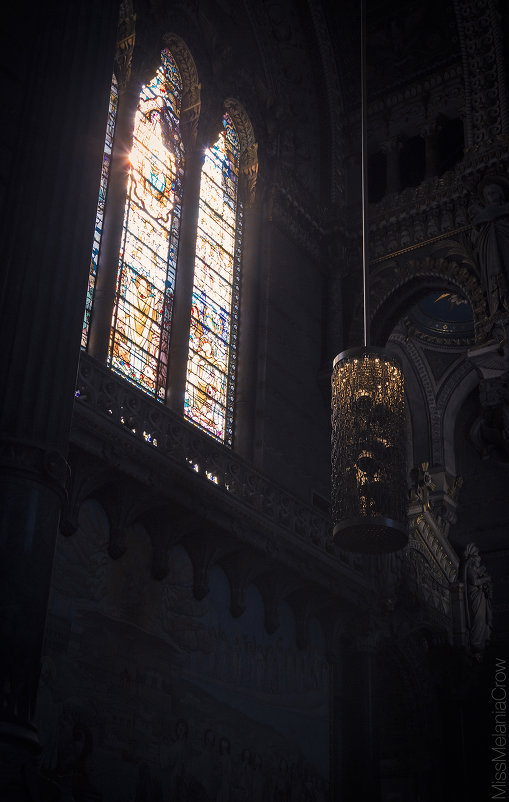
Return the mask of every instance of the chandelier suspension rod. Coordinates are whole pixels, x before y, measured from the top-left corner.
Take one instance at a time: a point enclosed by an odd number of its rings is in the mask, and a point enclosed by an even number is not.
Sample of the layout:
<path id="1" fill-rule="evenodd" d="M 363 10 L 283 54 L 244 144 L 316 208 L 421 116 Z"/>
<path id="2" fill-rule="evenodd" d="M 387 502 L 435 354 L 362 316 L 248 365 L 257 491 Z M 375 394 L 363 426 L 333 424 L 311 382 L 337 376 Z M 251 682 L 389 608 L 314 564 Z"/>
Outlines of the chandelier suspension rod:
<path id="1" fill-rule="evenodd" d="M 361 34 L 360 38 L 361 62 L 361 183 L 362 215 L 362 258 L 363 280 L 363 311 L 364 333 L 364 347 L 368 347 L 370 343 L 369 320 L 369 281 L 368 232 L 367 209 L 367 76 L 366 53 L 366 0 L 361 0 Z"/>

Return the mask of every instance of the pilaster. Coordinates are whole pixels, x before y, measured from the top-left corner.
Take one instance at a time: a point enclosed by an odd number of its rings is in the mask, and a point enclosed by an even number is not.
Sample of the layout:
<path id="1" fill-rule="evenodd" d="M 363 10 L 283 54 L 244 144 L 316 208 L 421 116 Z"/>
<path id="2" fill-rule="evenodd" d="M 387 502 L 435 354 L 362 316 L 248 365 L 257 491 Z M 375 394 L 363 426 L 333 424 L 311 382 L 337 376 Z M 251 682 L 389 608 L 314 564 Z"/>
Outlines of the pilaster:
<path id="1" fill-rule="evenodd" d="M 2 128 L 2 146 L 10 155 L 6 192 L 9 202 L 2 217 L 3 254 L 0 329 L 3 352 L 3 390 L 0 402 L 0 638 L 2 646 L 0 664 L 0 798 L 4 801 L 52 797 L 39 780 L 31 756 L 39 746 L 33 721 L 53 557 L 68 471 L 66 461 L 95 216 L 115 44 L 118 3 L 90 0 L 65 3 L 51 0 L 30 14 L 21 6 L 10 6 L 5 19 L 7 35 L 1 58 L 4 74 L 13 75 L 23 92 L 12 92 L 13 115 L 24 124 Z"/>

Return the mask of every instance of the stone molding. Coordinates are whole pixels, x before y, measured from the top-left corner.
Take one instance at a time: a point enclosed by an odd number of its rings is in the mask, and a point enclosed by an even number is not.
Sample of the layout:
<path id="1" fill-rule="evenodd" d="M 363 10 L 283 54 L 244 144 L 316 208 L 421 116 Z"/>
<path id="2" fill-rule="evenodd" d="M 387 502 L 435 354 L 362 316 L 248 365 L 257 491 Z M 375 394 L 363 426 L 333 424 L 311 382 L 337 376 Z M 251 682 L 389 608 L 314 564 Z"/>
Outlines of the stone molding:
<path id="1" fill-rule="evenodd" d="M 69 467 L 62 453 L 56 449 L 20 439 L 3 437 L 0 440 L 0 469 L 11 474 L 20 474 L 33 481 L 40 482 L 56 493 L 63 500 L 65 499 L 67 482 L 69 477 Z"/>
<path id="2" fill-rule="evenodd" d="M 466 147 L 478 146 L 483 141 L 492 140 L 508 131 L 509 125 L 509 113 L 507 93 L 504 77 L 503 38 L 497 0 L 454 0 L 462 55 L 466 105 L 465 112 Z"/>
<path id="3" fill-rule="evenodd" d="M 388 195 L 377 204 L 371 204 L 369 208 L 370 249 L 374 263 L 378 263 L 431 243 L 445 237 L 455 236 L 470 229 L 468 210 L 479 183 L 486 174 L 506 174 L 509 166 L 509 137 L 486 143 L 482 150 L 473 149 L 455 168 L 439 178 L 428 179 L 415 188 L 408 188 L 397 194 Z M 351 224 L 351 231 L 358 231 L 358 214 L 356 209 L 349 209 L 347 216 Z"/>
<path id="4" fill-rule="evenodd" d="M 339 587 L 353 599 L 361 586 L 368 597 L 370 582 L 353 556 L 339 550 L 332 540 L 330 520 L 254 469 L 232 451 L 221 445 L 173 412 L 147 396 L 86 354 L 81 354 L 71 441 L 74 447 L 96 458 L 99 473 L 109 466 L 112 480 L 127 475 L 160 499 L 159 504 L 172 502 L 188 508 L 203 521 L 202 527 L 218 529 L 246 544 L 250 544 L 273 560 L 284 563 L 299 574 L 336 594 Z M 74 493 L 72 519 L 76 522 L 79 500 Z M 85 493 L 95 485 L 89 478 L 83 484 Z"/>
<path id="5" fill-rule="evenodd" d="M 380 331 L 390 325 L 391 310 L 396 310 L 398 302 L 406 291 L 420 283 L 434 279 L 445 286 L 455 286 L 468 298 L 473 310 L 476 339 L 481 339 L 484 334 L 486 315 L 486 304 L 478 276 L 464 265 L 440 256 L 435 257 L 427 256 L 421 259 L 396 259 L 381 263 L 372 271 L 371 280 L 370 297 L 371 319 Z M 392 320 L 392 326 L 398 321 Z"/>

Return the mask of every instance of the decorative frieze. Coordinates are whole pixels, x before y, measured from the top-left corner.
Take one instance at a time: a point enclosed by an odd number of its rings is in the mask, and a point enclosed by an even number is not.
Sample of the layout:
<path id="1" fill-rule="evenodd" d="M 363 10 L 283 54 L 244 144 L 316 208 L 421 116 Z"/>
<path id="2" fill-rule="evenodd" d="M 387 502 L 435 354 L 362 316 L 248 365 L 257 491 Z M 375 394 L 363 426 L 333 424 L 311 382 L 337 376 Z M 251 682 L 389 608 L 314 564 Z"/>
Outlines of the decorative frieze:
<path id="1" fill-rule="evenodd" d="M 408 188 L 397 194 L 388 195 L 379 203 L 371 205 L 369 211 L 370 235 L 370 246 L 373 262 L 378 263 L 408 251 L 426 246 L 445 237 L 457 237 L 464 232 L 472 230 L 469 209 L 476 196 L 479 183 L 488 174 L 506 175 L 509 164 L 509 139 L 494 142 L 482 152 L 472 151 L 460 164 L 440 178 L 428 179 L 415 188 Z M 357 210 L 349 209 L 348 216 L 354 231 L 358 228 Z"/>
<path id="2" fill-rule="evenodd" d="M 109 464 L 117 475 L 127 475 L 161 498 L 160 504 L 172 500 L 208 522 L 207 527 L 214 526 L 268 554 L 272 553 L 277 560 L 290 561 L 295 571 L 302 562 L 313 567 L 312 573 L 316 582 L 329 584 L 329 572 L 344 572 L 367 588 L 367 578 L 353 558 L 342 553 L 332 542 L 330 519 L 296 498 L 250 466 L 233 452 L 217 443 L 167 408 L 151 399 L 83 353 L 81 357 L 76 396 L 72 442 L 79 449 L 96 457 L 99 465 Z M 73 516 L 76 520 L 78 499 L 74 499 Z M 306 555 L 314 556 L 311 564 Z"/>

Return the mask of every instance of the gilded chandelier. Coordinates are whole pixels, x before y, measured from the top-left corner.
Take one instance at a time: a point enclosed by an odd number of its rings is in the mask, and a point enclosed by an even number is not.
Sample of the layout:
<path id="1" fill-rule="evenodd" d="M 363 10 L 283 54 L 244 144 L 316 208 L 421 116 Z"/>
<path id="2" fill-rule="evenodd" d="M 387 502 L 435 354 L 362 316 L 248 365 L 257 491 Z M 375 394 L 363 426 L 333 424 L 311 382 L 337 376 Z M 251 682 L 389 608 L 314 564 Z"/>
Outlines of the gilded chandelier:
<path id="1" fill-rule="evenodd" d="M 369 347 L 369 309 L 367 221 L 366 72 L 365 0 L 361 4 L 361 127 L 362 177 L 362 246 L 363 282 L 364 347 L 347 350 L 337 356 L 333 364 L 332 387 L 332 507 L 335 541 L 345 550 L 368 553 L 390 552 L 404 547 L 407 542 L 405 439 L 405 416 L 404 379 L 398 360 L 381 349 Z"/>
<path id="2" fill-rule="evenodd" d="M 407 542 L 406 527 L 405 410 L 403 373 L 396 360 L 380 349 L 364 347 L 343 352 L 335 358 L 332 380 L 332 507 L 334 526 L 333 534 L 338 545 L 347 550 L 367 553 L 390 552 L 403 547 Z"/>

